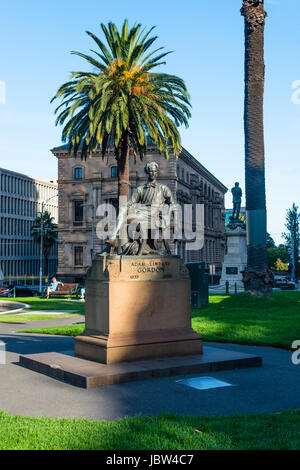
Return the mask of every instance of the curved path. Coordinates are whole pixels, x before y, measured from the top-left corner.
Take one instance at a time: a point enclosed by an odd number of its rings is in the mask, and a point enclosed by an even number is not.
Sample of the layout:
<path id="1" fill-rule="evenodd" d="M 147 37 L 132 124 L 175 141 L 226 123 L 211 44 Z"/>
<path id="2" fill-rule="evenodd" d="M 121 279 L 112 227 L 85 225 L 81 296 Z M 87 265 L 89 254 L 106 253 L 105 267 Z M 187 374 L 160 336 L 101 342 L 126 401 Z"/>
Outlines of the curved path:
<path id="1" fill-rule="evenodd" d="M 164 412 L 185 415 L 207 415 L 205 416 L 270 412 L 276 412 L 291 408 L 300 408 L 300 366 L 292 365 L 291 352 L 277 349 L 236 345 L 228 345 L 213 343 L 214 347 L 239 351 L 263 356 L 264 365 L 260 368 L 215 372 L 208 375 L 227 382 L 235 386 L 200 391 L 175 382 L 185 377 L 171 377 L 117 385 L 95 389 L 81 389 L 24 368 L 18 365 L 19 354 L 26 354 L 51 351 L 67 351 L 73 349 L 73 338 L 32 334 L 15 333 L 16 330 L 45 326 L 52 326 L 82 322 L 81 315 L 71 318 L 48 320 L 23 324 L 0 323 L 0 340 L 6 343 L 7 363 L 0 366 L 0 408 L 10 413 L 32 416 L 85 417 L 91 419 L 100 419 L 113 420 L 119 417 L 130 416 L 137 414 L 154 415 Z"/>

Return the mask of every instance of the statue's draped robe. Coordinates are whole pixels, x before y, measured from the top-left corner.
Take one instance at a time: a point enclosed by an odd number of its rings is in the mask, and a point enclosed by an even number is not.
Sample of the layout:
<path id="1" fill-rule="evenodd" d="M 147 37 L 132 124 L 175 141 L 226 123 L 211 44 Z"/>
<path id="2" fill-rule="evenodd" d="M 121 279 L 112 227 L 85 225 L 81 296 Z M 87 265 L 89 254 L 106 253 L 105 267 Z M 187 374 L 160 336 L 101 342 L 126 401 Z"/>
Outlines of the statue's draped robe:
<path id="1" fill-rule="evenodd" d="M 128 222 L 140 221 L 142 223 L 147 223 L 148 228 L 159 226 L 159 214 L 160 210 L 164 204 L 171 205 L 169 204 L 174 204 L 174 199 L 172 193 L 168 187 L 155 182 L 149 182 L 142 186 L 138 187 L 134 192 L 130 201 L 127 205 L 128 213 Z"/>
<path id="2" fill-rule="evenodd" d="M 127 254 L 136 254 L 137 249 L 137 245 L 135 241 L 129 241 L 127 237 L 127 227 L 130 226 L 134 229 L 135 227 L 139 227 L 144 230 L 157 229 L 163 226 L 160 215 L 163 205 L 167 205 L 174 204 L 174 198 L 169 188 L 154 181 L 155 182 L 148 182 L 144 185 L 137 188 L 134 192 L 129 202 L 121 208 L 118 219 L 114 236 L 118 236 L 123 240 L 127 239 L 127 248 L 123 251 Z M 149 239 L 149 234 L 144 233 L 143 238 L 148 238 L 152 249 L 154 246 Z"/>

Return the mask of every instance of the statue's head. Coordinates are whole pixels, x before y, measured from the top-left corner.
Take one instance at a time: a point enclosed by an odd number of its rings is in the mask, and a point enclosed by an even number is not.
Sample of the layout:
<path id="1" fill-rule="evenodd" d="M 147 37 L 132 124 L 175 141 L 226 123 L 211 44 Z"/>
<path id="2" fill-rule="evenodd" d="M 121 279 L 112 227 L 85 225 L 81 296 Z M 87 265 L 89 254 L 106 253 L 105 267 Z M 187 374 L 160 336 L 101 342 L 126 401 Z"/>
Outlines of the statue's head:
<path id="1" fill-rule="evenodd" d="M 264 0 L 244 0 L 244 3 L 246 3 L 246 5 L 253 7 L 257 7 L 262 4 L 264 4 Z"/>
<path id="2" fill-rule="evenodd" d="M 235 187 L 239 187 L 239 182 L 235 182 Z"/>
<path id="3" fill-rule="evenodd" d="M 149 180 L 153 181 L 154 180 L 158 177 L 159 171 L 159 167 L 157 163 L 155 162 L 151 162 L 147 164 L 146 164 L 144 168 L 145 173 L 148 175 Z"/>

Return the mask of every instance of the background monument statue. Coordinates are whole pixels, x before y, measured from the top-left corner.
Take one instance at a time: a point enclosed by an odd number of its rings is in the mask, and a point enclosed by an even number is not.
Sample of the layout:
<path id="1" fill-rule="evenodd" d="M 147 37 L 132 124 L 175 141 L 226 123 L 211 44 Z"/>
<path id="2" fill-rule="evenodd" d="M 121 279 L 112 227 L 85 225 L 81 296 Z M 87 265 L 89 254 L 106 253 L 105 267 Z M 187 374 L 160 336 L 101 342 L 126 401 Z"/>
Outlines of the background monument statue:
<path id="1" fill-rule="evenodd" d="M 226 234 L 226 250 L 224 260 L 222 267 L 222 274 L 220 284 L 225 286 L 227 281 L 232 293 L 235 289 L 238 291 L 244 291 L 244 286 L 242 280 L 243 278 L 242 273 L 246 266 L 247 262 L 246 230 L 246 225 L 244 221 L 239 219 L 242 199 L 242 191 L 237 181 L 231 191 L 233 198 L 233 210 L 231 218 L 230 216 L 230 221 L 226 226 L 225 232 Z"/>
<path id="2" fill-rule="evenodd" d="M 234 187 L 231 190 L 231 192 L 233 196 L 233 212 L 231 217 L 229 218 L 232 220 L 238 220 L 239 218 L 241 206 L 242 196 L 242 191 L 240 187 L 238 182 L 236 182 Z"/>

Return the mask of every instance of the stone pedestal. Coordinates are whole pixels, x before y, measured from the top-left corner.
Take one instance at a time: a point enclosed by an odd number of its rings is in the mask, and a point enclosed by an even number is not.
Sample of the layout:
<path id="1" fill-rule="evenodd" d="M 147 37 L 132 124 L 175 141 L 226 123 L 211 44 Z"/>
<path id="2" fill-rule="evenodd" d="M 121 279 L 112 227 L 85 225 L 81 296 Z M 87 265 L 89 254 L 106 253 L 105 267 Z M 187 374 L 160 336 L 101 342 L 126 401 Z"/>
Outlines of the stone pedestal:
<path id="1" fill-rule="evenodd" d="M 98 255 L 95 259 L 87 274 L 86 287 L 86 330 L 75 339 L 75 356 L 107 364 L 119 362 L 174 356 L 202 354 L 202 339 L 191 327 L 191 314 L 190 281 L 188 272 L 181 259 L 175 256 L 118 256 Z"/>
<path id="2" fill-rule="evenodd" d="M 244 285 L 242 281 L 243 277 L 242 272 L 245 268 L 247 264 L 247 254 L 246 231 L 245 225 L 242 223 L 230 223 L 226 228 L 227 249 L 222 267 L 222 274 L 220 282 L 221 285 L 225 284 L 228 280 L 231 290 L 236 286 L 239 291 L 244 290 Z"/>

